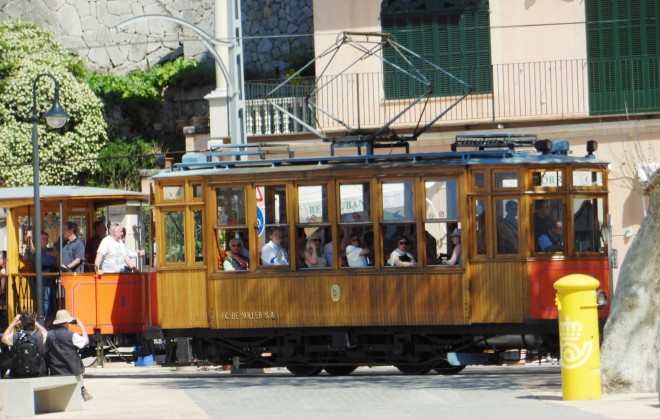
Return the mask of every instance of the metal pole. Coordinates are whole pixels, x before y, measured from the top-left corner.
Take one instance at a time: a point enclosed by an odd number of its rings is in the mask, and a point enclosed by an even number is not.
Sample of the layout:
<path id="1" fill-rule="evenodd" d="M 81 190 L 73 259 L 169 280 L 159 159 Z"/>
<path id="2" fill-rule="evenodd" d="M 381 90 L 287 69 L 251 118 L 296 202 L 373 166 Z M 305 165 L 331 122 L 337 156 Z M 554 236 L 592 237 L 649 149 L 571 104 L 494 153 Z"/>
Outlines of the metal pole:
<path id="1" fill-rule="evenodd" d="M 35 252 L 34 258 L 36 275 L 35 279 L 37 310 L 37 314 L 38 322 L 43 325 L 45 320 L 45 314 L 43 311 L 43 290 L 41 240 L 41 215 L 40 192 L 40 173 L 38 147 L 38 124 L 39 116 L 37 112 L 36 101 L 36 84 L 40 76 L 35 79 L 33 86 L 33 111 L 32 116 L 33 166 L 34 188 L 34 220 L 32 233 Z"/>

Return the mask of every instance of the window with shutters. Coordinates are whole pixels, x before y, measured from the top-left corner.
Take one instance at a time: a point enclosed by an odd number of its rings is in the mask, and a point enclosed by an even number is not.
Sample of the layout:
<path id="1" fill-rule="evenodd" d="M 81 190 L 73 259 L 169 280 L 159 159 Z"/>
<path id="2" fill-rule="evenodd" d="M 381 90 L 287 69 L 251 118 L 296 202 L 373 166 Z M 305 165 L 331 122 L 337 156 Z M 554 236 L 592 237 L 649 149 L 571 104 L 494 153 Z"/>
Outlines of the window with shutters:
<path id="1" fill-rule="evenodd" d="M 657 18 L 660 14 L 660 2 L 653 0 L 587 0 L 585 4 L 587 21 L 587 50 L 589 73 L 590 113 L 594 115 L 657 111 L 660 109 L 660 22 Z"/>
<path id="2" fill-rule="evenodd" d="M 488 0 L 461 0 L 437 2 L 418 0 L 389 0 L 382 3 L 381 12 L 382 30 L 393 35 L 398 43 L 453 74 L 475 88 L 474 93 L 492 93 L 492 76 Z M 419 96 L 423 91 L 423 86 L 392 65 L 384 64 L 384 88 L 387 99 L 409 98 Z M 419 69 L 430 79 L 434 87 L 433 96 L 450 96 L 463 94 L 464 87 L 450 78 L 423 66 Z M 383 51 L 385 60 L 405 69 L 406 64 L 405 59 L 387 46 Z"/>

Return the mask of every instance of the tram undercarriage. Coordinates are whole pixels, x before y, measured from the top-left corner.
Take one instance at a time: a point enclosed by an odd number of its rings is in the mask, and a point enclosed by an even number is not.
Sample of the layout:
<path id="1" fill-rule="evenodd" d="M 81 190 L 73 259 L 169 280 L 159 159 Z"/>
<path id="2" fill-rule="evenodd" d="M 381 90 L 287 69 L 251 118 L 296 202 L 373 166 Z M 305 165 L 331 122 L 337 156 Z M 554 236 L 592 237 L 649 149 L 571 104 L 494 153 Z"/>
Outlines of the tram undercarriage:
<path id="1" fill-rule="evenodd" d="M 525 327 L 502 327 L 494 334 L 492 325 L 482 325 L 491 332 L 485 334 L 479 327 L 451 333 L 442 328 L 352 328 L 330 329 L 240 330 L 196 330 L 191 337 L 183 337 L 177 332 L 191 336 L 191 331 L 170 331 L 165 333 L 168 338 L 168 362 L 183 364 L 201 362 L 245 368 L 285 367 L 295 375 L 302 376 L 316 375 L 324 369 L 331 375 L 348 375 L 359 366 L 393 365 L 405 374 L 425 374 L 432 369 L 443 375 L 457 374 L 468 365 L 497 365 L 521 360 L 521 354 L 524 350 L 526 361 L 558 356 L 556 325 L 553 321 L 547 328 L 534 325 L 534 334 L 528 333 Z"/>

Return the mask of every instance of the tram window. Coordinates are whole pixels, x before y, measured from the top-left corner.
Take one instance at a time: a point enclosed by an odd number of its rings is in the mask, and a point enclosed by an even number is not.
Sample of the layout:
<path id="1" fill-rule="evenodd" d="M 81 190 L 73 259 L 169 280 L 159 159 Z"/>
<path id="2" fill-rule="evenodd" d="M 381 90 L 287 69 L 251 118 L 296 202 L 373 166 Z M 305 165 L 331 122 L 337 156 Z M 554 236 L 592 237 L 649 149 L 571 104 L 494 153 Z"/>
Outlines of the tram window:
<path id="1" fill-rule="evenodd" d="M 601 227 L 604 220 L 604 204 L 602 198 L 573 198 L 573 211 L 575 246 L 576 252 L 605 252 L 605 244 L 601 232 Z"/>
<path id="2" fill-rule="evenodd" d="M 450 258 L 453 251 L 453 244 L 451 238 L 452 233 L 458 226 L 458 198 L 457 181 L 452 179 L 425 180 L 425 220 L 424 224 L 425 234 L 424 241 L 419 243 L 419 248 L 425 248 L 425 264 L 430 265 L 437 265 Z"/>
<path id="3" fill-rule="evenodd" d="M 328 222 L 328 198 L 326 185 L 314 185 L 310 186 L 298 186 L 298 222 L 301 224 L 307 224 L 324 223 Z"/>
<path id="4" fill-rule="evenodd" d="M 573 187 L 603 187 L 603 173 L 599 171 L 573 171 Z"/>
<path id="5" fill-rule="evenodd" d="M 381 233 L 382 241 L 383 256 L 388 265 L 392 265 L 392 252 L 401 253 L 399 242 L 407 242 L 404 259 L 411 259 L 405 263 L 417 263 L 417 244 L 413 236 L 416 231 L 414 220 L 414 184 L 412 180 L 407 181 L 387 182 L 383 182 L 382 187 L 382 229 Z"/>
<path id="6" fill-rule="evenodd" d="M 532 172 L 532 186 L 536 187 L 549 188 L 559 188 L 563 186 L 563 172 L 560 170 L 552 170 L 544 171 L 536 170 Z"/>
<path id="7" fill-rule="evenodd" d="M 563 222 L 564 220 L 562 202 L 557 199 L 548 199 L 544 200 L 536 200 L 534 203 L 534 244 L 536 252 L 560 252 L 564 250 L 564 246 L 565 234 L 563 228 Z"/>
<path id="8" fill-rule="evenodd" d="M 217 218 L 218 225 L 246 225 L 245 196 L 244 188 L 240 187 L 235 187 L 231 188 L 216 188 L 216 197 L 218 220 Z"/>
<path id="9" fill-rule="evenodd" d="M 357 223 L 371 220 L 370 209 L 371 211 L 370 198 L 370 184 L 366 182 L 362 183 L 346 184 L 340 184 L 340 222 L 345 223 Z"/>
<path id="10" fill-rule="evenodd" d="M 493 175 L 495 176 L 495 189 L 517 189 L 519 184 L 518 181 L 518 174 L 515 172 L 497 172 Z"/>
<path id="11" fill-rule="evenodd" d="M 473 176 L 474 182 L 474 190 L 484 190 L 485 188 L 485 172 L 475 172 Z"/>
<path id="12" fill-rule="evenodd" d="M 246 271 L 249 266 L 249 239 L 248 228 L 246 224 L 245 195 L 245 189 L 242 187 L 227 187 L 223 188 L 216 188 L 217 217 L 216 238 L 218 257 L 218 270 Z M 234 257 L 233 252 L 239 252 L 238 257 Z"/>
<path id="13" fill-rule="evenodd" d="M 193 223 L 194 241 L 195 245 L 194 250 L 194 262 L 203 262 L 204 258 L 204 251 L 203 228 L 203 211 L 200 209 L 193 209 Z"/>
<path id="14" fill-rule="evenodd" d="M 330 233 L 330 227 L 322 227 L 320 228 L 310 227 L 300 228 L 296 231 L 302 230 L 302 233 L 297 235 L 295 250 L 299 255 L 299 267 L 303 269 L 315 269 L 332 267 L 332 264 L 328 262 L 328 257 L 325 253 L 325 245 L 329 243 Z"/>
<path id="15" fill-rule="evenodd" d="M 475 205 L 476 227 L 476 233 L 477 237 L 476 244 L 477 255 L 487 255 L 487 249 L 486 245 L 487 241 L 486 220 L 487 208 L 485 199 L 478 199 L 474 201 Z"/>
<path id="16" fill-rule="evenodd" d="M 508 254 L 517 254 L 519 247 L 518 203 L 518 199 L 497 199 L 495 202 L 496 217 L 497 250 L 497 254 L 501 255 Z"/>
<path id="17" fill-rule="evenodd" d="M 164 186 L 162 190 L 163 190 L 163 200 L 182 200 L 184 191 L 183 186 L 179 185 L 174 186 Z"/>
<path id="18" fill-rule="evenodd" d="M 192 198 L 195 199 L 200 199 L 203 197 L 202 192 L 203 194 L 203 189 L 201 184 L 194 183 L 191 185 L 192 193 Z"/>
<path id="19" fill-rule="evenodd" d="M 258 224 L 260 259 L 262 265 L 290 265 L 289 248 L 289 225 L 287 221 L 287 210 L 286 185 L 268 185 L 256 187 L 256 192 Z"/>
<path id="20" fill-rule="evenodd" d="M 341 267 L 357 268 L 374 265 L 374 234 L 371 214 L 370 195 L 371 188 L 368 182 L 361 183 L 341 184 L 339 188 L 340 216 L 340 222 L 338 227 L 339 237 L 337 250 L 341 256 Z M 346 254 L 348 248 L 350 254 Z"/>
<path id="21" fill-rule="evenodd" d="M 166 263 L 181 263 L 185 262 L 185 253 L 184 240 L 185 236 L 184 215 L 183 210 L 176 210 L 172 211 L 163 211 L 164 223 L 164 236 L 165 254 L 164 258 Z"/>

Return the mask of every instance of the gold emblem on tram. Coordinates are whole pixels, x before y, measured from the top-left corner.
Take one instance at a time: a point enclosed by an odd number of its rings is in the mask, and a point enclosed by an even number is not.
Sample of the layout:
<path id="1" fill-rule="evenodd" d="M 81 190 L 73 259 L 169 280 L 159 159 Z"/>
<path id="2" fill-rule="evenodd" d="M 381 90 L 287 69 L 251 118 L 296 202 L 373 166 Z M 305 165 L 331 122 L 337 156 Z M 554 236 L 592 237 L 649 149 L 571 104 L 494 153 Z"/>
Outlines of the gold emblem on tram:
<path id="1" fill-rule="evenodd" d="M 331 298 L 333 302 L 337 302 L 340 300 L 341 296 L 341 290 L 339 285 L 335 284 L 334 283 L 331 287 Z"/>

